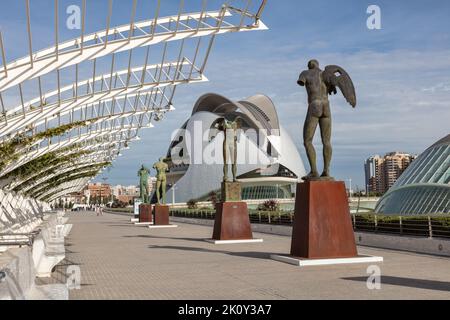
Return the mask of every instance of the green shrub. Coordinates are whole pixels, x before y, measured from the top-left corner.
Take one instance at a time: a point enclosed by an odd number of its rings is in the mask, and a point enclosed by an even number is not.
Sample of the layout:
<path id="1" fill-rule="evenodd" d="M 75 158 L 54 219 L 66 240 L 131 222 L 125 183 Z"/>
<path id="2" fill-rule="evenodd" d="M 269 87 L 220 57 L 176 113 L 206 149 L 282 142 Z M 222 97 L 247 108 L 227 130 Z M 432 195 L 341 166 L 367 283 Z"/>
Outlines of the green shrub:
<path id="1" fill-rule="evenodd" d="M 188 209 L 192 210 L 197 209 L 198 205 L 197 207 L 197 201 L 193 199 L 189 200 L 187 203 Z"/>
<path id="2" fill-rule="evenodd" d="M 278 211 L 280 206 L 278 201 L 274 200 L 268 200 L 258 206 L 258 210 L 265 211 L 269 211 L 271 212 Z"/>

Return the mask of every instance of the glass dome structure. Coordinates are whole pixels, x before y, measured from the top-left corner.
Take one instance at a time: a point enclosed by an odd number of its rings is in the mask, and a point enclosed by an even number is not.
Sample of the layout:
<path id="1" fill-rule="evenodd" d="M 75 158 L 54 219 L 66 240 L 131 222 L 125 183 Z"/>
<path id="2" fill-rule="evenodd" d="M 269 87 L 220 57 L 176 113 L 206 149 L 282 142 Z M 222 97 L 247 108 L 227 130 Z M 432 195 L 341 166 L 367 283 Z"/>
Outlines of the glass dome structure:
<path id="1" fill-rule="evenodd" d="M 375 212 L 383 214 L 397 214 L 406 215 L 429 214 L 446 214 L 450 213 L 450 134 L 429 148 L 414 161 L 402 175 L 388 193 L 381 198 L 376 207 Z"/>

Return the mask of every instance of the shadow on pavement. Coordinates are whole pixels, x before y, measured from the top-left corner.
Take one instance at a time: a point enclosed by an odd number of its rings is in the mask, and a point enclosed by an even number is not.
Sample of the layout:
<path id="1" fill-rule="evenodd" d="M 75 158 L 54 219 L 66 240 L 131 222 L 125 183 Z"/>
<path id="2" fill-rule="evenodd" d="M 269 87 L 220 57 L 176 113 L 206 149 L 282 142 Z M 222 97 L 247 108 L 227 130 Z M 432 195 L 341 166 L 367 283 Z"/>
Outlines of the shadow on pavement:
<path id="1" fill-rule="evenodd" d="M 450 283 L 446 282 L 431 280 L 416 279 L 410 278 L 405 278 L 389 276 L 381 276 L 381 282 L 382 284 L 406 287 L 439 291 L 443 291 L 450 292 Z M 350 277 L 348 278 L 341 278 L 344 280 L 356 281 L 365 282 L 367 281 L 367 277 Z"/>
<path id="2" fill-rule="evenodd" d="M 167 237 L 160 236 L 146 235 L 135 235 L 131 236 L 122 236 L 125 238 L 137 238 L 156 239 L 160 239 L 179 240 L 183 241 L 200 242 L 205 242 L 204 239 L 198 238 L 185 238 Z"/>
<path id="3" fill-rule="evenodd" d="M 146 226 L 137 226 L 133 224 L 123 224 L 119 225 L 113 224 L 107 224 L 107 226 L 114 227 L 122 227 L 133 228 L 137 228 L 141 227 L 142 228 Z"/>
<path id="4" fill-rule="evenodd" d="M 262 259 L 266 260 L 271 258 L 269 257 L 274 253 L 260 252 L 234 252 L 219 250 L 213 250 L 202 248 L 185 247 L 177 246 L 159 246 L 155 245 L 153 246 L 148 246 L 149 249 L 165 249 L 174 250 L 191 251 L 205 253 L 213 253 L 226 254 L 232 256 L 252 258 L 258 259 Z M 204 242 L 204 240 L 201 241 Z"/>

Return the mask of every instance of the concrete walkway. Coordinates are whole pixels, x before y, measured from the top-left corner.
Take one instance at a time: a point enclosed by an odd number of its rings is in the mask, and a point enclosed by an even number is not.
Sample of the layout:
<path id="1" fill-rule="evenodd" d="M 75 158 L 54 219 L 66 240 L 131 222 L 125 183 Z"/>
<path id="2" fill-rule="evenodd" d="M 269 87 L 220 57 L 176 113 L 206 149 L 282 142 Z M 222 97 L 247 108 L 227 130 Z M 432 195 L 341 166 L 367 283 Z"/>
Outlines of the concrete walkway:
<path id="1" fill-rule="evenodd" d="M 212 231 L 210 227 L 183 224 L 177 229 L 150 229 L 132 225 L 126 216 L 107 214 L 99 218 L 92 213 L 70 213 L 70 223 L 75 224 L 67 242 L 67 259 L 54 271 L 54 280 L 65 281 L 66 267 L 77 264 L 81 270 L 82 285 L 80 290 L 70 290 L 70 299 L 260 299 L 450 299 L 450 259 L 423 255 L 365 248 L 360 248 L 360 253 L 365 254 L 383 256 L 386 261 L 380 265 L 382 272 L 382 290 L 368 290 L 366 285 L 368 265 L 352 265 L 299 268 L 267 259 L 271 253 L 283 254 L 288 252 L 290 247 L 290 237 L 261 234 L 254 235 L 265 239 L 264 244 L 214 246 L 202 240 L 211 236 Z"/>

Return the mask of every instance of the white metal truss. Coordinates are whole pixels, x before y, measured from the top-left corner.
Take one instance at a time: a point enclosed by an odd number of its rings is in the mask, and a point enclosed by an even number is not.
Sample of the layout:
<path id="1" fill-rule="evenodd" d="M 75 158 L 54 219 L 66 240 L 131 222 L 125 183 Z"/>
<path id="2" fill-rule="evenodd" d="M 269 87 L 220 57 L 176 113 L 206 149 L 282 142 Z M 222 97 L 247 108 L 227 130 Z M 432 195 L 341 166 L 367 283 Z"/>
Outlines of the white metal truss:
<path id="1" fill-rule="evenodd" d="M 245 26 L 243 18 L 241 24 L 237 25 L 226 21 L 232 16 L 226 5 L 223 10 L 197 13 L 184 14 L 138 22 L 116 27 L 111 30 L 104 30 L 59 44 L 47 49 L 33 53 L 28 57 L 23 58 L 4 66 L 0 83 L 0 92 L 5 90 L 24 81 L 36 78 L 55 70 L 78 64 L 86 60 L 97 59 L 104 56 L 145 46 L 149 46 L 164 42 L 177 41 L 189 38 L 201 37 L 241 31 L 264 30 L 268 28 L 262 23 Z M 109 39 L 113 35 L 118 39 Z M 163 30 L 158 34 L 157 29 Z"/>
<path id="2" fill-rule="evenodd" d="M 60 135 L 37 140 L 14 151 L 18 158 L 5 166 L 0 173 L 0 179 L 20 167 L 50 152 L 57 152 L 76 145 L 69 152 L 96 150 L 91 154 L 63 169 L 59 169 L 43 177 L 38 172 L 30 177 L 13 179 L 7 186 L 8 191 L 26 182 L 25 192 L 63 173 L 91 164 L 113 161 L 132 140 L 137 138 L 141 128 L 152 128 L 154 122 L 162 120 L 167 112 L 174 110 L 173 101 L 177 85 L 190 84 L 208 81 L 204 73 L 216 36 L 227 33 L 268 29 L 259 19 L 268 1 L 236 0 L 227 2 L 215 10 L 208 10 L 208 0 L 199 0 L 201 11 L 193 13 L 185 12 L 186 0 L 179 0 L 178 14 L 167 17 L 160 17 L 161 8 L 166 2 L 155 0 L 156 7 L 149 20 L 135 22 L 137 0 L 130 0 L 133 4 L 130 22 L 124 25 L 111 26 L 112 14 L 112 0 L 110 0 L 105 29 L 91 34 L 85 34 L 87 1 L 83 0 L 81 35 L 69 41 L 60 42 L 58 27 L 58 0 L 55 0 L 55 46 L 39 51 L 33 51 L 31 16 L 29 0 L 24 0 L 26 5 L 26 21 L 29 56 L 8 63 L 5 43 L 0 29 L 0 51 L 3 64 L 0 68 L 0 143 L 7 143 L 19 135 L 32 136 L 72 124 L 77 125 Z M 81 190 L 90 179 L 84 178 L 62 184 L 39 196 L 40 199 L 52 200 L 68 193 Z M 13 106 L 6 105 L 2 95 L 9 90 L 18 90 L 20 101 Z M 26 101 L 24 89 L 30 85 L 39 87 L 39 93 L 36 98 Z M 56 77 L 56 89 L 43 93 L 48 75 Z M 127 54 L 128 66 L 117 71 L 120 58 Z M 111 71 L 99 75 L 100 66 L 107 57 L 111 58 L 104 67 Z M 91 68 L 90 76 L 80 81 L 80 73 Z M 72 79 L 67 85 L 67 77 L 62 78 L 62 72 L 73 72 Z M 137 52 L 142 54 L 140 60 L 133 59 Z M 254 2 L 260 2 L 254 10 Z"/>
<path id="3" fill-rule="evenodd" d="M 36 184 L 32 190 L 28 190 L 31 196 L 32 195 L 38 195 L 42 193 L 48 186 L 49 182 L 51 182 L 50 178 L 38 184 Z M 64 173 L 68 175 L 66 178 L 77 176 L 81 174 L 88 174 L 93 172 L 95 170 L 88 168 L 79 168 L 78 170 L 74 170 Z M 63 173 L 60 173 L 56 175 L 52 178 L 58 178 Z M 49 189 L 51 191 L 58 188 L 60 186 L 56 186 L 56 187 Z M 96 173 L 90 177 L 89 178 L 95 177 L 94 176 L 98 173 Z M 46 194 L 49 191 L 45 191 Z M 61 178 L 60 180 L 65 180 Z"/>
<path id="4" fill-rule="evenodd" d="M 49 203 L 50 203 L 57 199 L 62 197 L 68 194 L 81 192 L 87 184 L 88 184 L 90 180 L 84 179 L 78 182 L 70 187 L 64 188 L 65 187 L 60 187 L 59 189 L 60 191 L 56 193 L 54 191 L 54 194 L 50 197 L 48 197 L 44 200 Z M 45 197 L 41 197 L 42 200 Z"/>
<path id="5" fill-rule="evenodd" d="M 93 145 L 89 148 L 84 147 L 77 150 L 78 151 L 95 151 L 84 156 L 79 160 L 67 163 L 63 165 L 59 164 L 46 168 L 40 172 L 37 172 L 30 177 L 15 179 L 8 187 L 8 189 L 13 190 L 18 187 L 27 182 L 32 181 L 28 186 L 21 189 L 21 191 L 26 192 L 35 186 L 44 182 L 60 174 L 72 171 L 82 167 L 109 162 L 113 162 L 120 153 L 121 149 L 126 151 L 127 147 L 122 147 L 119 142 L 115 145 L 111 143 L 101 145 Z M 39 179 L 35 178 L 44 173 L 54 171 L 54 173 L 51 173 Z M 60 155 L 64 156 L 65 154 Z"/>
<path id="6" fill-rule="evenodd" d="M 41 200 L 45 199 L 46 201 L 50 202 L 54 199 L 56 199 L 67 194 L 68 194 L 76 192 L 80 192 L 85 186 L 93 177 L 85 177 L 87 178 L 82 178 L 78 179 L 68 182 L 63 183 L 57 187 L 51 189 L 36 197 L 36 199 Z M 53 197 L 50 199 L 46 199 L 46 197 L 51 195 Z"/>
<path id="7" fill-rule="evenodd" d="M 8 173 L 29 162 L 50 152 L 56 152 L 60 150 L 80 143 L 84 143 L 91 140 L 94 143 L 100 143 L 105 139 L 113 139 L 112 136 L 116 134 L 124 134 L 128 135 L 128 141 L 137 137 L 138 129 L 143 127 L 138 123 L 125 125 L 121 124 L 119 126 L 106 128 L 107 127 L 100 128 L 84 133 L 72 138 L 61 140 L 43 147 L 37 148 L 21 155 L 19 159 L 6 168 L 0 175 L 3 176 Z"/>
<path id="8" fill-rule="evenodd" d="M 91 120 L 84 121 L 81 126 L 70 129 L 63 136 L 44 138 L 37 140 L 18 151 L 24 153 L 30 150 L 43 149 L 48 147 L 55 143 L 58 143 L 65 140 L 71 141 L 78 138 L 83 137 L 87 134 L 97 134 L 102 131 L 114 130 L 117 128 L 126 129 L 130 130 L 134 128 L 153 128 L 152 119 L 152 113 L 148 113 L 144 111 L 130 111 L 128 112 L 120 113 L 116 115 L 101 115 L 100 117 L 96 117 Z"/>
<path id="9" fill-rule="evenodd" d="M 95 143 L 91 142 L 79 147 L 76 151 L 81 151 L 90 152 L 81 158 L 70 163 L 60 164 L 46 168 L 43 170 L 34 174 L 30 177 L 20 178 L 15 179 L 8 187 L 9 190 L 13 190 L 17 187 L 26 182 L 30 181 L 34 182 L 21 190 L 25 192 L 37 185 L 60 174 L 75 170 L 80 167 L 99 164 L 107 162 L 113 162 L 117 157 L 121 155 L 120 151 L 128 149 L 130 140 L 127 138 L 123 140 L 121 136 L 118 136 L 107 141 L 101 144 L 97 142 Z M 53 171 L 55 172 L 39 179 L 35 178 L 41 174 L 49 171 Z M 65 156 L 72 154 L 75 151 L 69 151 L 60 155 Z M 114 140 L 116 138 L 119 140 Z"/>
<path id="10" fill-rule="evenodd" d="M 21 192 L 26 193 L 33 191 L 36 188 L 41 185 L 43 185 L 53 178 L 57 177 L 63 174 L 66 174 L 71 172 L 75 172 L 80 173 L 93 171 L 92 166 L 105 163 L 106 162 L 110 162 L 115 160 L 116 156 L 97 155 L 96 157 L 90 158 L 90 163 L 79 163 L 57 171 L 54 173 L 35 181 L 31 184 L 21 190 Z M 100 169 L 104 169 L 107 167 L 99 168 Z"/>
<path id="11" fill-rule="evenodd" d="M 114 108 L 122 99 L 125 105 L 129 104 L 134 111 L 141 110 L 145 112 L 170 108 L 176 85 L 188 83 L 202 82 L 207 81 L 206 77 L 199 73 L 197 68 L 186 59 L 182 59 L 185 61 L 168 63 L 162 65 L 156 65 L 131 69 L 130 76 L 127 70 L 123 70 L 112 75 L 108 74 L 74 84 L 49 93 L 25 103 L 21 106 L 16 107 L 7 112 L 4 118 L 4 127 L 0 129 L 0 136 L 6 137 L 13 132 L 20 132 L 27 131 L 31 126 L 36 127 L 44 123 L 47 128 L 49 121 L 55 119 L 59 124 L 63 115 L 68 115 L 69 120 L 75 121 L 75 113 L 79 110 L 84 121 L 89 114 L 85 108 L 101 108 L 110 115 L 124 112 L 125 107 Z M 66 93 L 72 93 L 71 97 L 64 100 L 60 97 Z M 133 81 L 127 79 L 132 76 Z M 105 108 L 106 104 L 110 108 Z"/>

